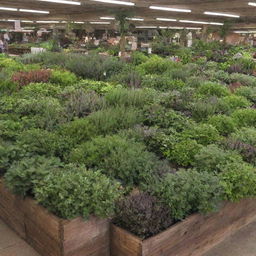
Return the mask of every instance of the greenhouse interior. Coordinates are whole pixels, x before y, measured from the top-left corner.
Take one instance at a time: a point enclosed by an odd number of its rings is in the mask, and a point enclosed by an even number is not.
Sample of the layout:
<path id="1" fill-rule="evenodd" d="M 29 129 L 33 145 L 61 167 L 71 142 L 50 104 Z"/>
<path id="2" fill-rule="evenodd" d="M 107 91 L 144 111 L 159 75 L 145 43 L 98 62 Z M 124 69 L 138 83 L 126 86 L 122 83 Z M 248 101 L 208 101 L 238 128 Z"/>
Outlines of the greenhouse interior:
<path id="1" fill-rule="evenodd" d="M 256 256 L 256 1 L 237 0 L 0 0 L 0 256 Z"/>

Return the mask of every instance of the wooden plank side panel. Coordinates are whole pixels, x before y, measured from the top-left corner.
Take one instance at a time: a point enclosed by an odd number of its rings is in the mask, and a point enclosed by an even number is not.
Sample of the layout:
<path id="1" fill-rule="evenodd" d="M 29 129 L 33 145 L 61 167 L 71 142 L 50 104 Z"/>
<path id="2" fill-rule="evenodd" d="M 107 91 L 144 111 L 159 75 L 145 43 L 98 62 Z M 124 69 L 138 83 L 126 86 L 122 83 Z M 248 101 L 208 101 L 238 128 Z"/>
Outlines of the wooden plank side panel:
<path id="1" fill-rule="evenodd" d="M 109 236 L 103 235 L 101 235 L 89 241 L 85 241 L 84 247 L 69 253 L 70 254 L 65 254 L 65 252 L 64 251 L 64 255 L 71 256 L 108 256 L 110 255 L 109 242 Z"/>
<path id="2" fill-rule="evenodd" d="M 36 226 L 43 232 L 52 239 L 58 242 L 62 241 L 61 240 L 60 229 L 61 229 L 60 224 L 61 226 L 61 219 L 50 213 L 44 208 L 36 203 L 36 201 L 31 199 L 32 198 L 26 198 L 25 203 L 24 201 L 25 217 L 25 223 L 29 222 L 33 222 L 35 226 Z"/>
<path id="3" fill-rule="evenodd" d="M 29 219 L 27 218 L 25 219 L 26 231 L 26 241 L 37 251 L 43 256 L 62 256 L 61 243 L 61 241 L 57 241 L 51 238 L 44 230 L 39 227 L 33 222 Z"/>
<path id="4" fill-rule="evenodd" d="M 255 220 L 256 218 L 256 200 L 247 199 L 237 203 L 227 203 L 222 210 L 217 213 L 212 214 L 208 216 L 202 216 L 197 214 L 190 217 L 186 220 L 152 238 L 143 241 L 142 256 L 159 256 L 157 255 L 165 256 L 200 256 L 208 250 L 242 227 Z"/>
<path id="5" fill-rule="evenodd" d="M 0 179 L 0 218 L 10 227 L 21 237 L 24 238 L 26 237 L 25 233 L 24 216 L 23 203 L 23 199 L 19 197 L 12 194 L 3 184 Z"/>
<path id="6" fill-rule="evenodd" d="M 99 219 L 92 216 L 87 222 L 81 218 L 77 218 L 71 221 L 64 221 L 63 226 L 63 245 L 64 255 L 80 255 L 79 251 L 84 251 L 83 256 L 92 255 L 96 255 L 109 256 L 109 229 L 110 221 L 106 219 Z M 102 248 L 105 247 L 106 254 L 102 254 Z M 87 248 L 88 253 L 86 253 L 84 248 Z M 101 254 L 97 253 L 98 250 Z"/>
<path id="7" fill-rule="evenodd" d="M 142 240 L 128 232 L 112 224 L 111 227 L 111 247 L 110 245 L 111 251 L 111 256 L 141 256 L 142 254 Z"/>

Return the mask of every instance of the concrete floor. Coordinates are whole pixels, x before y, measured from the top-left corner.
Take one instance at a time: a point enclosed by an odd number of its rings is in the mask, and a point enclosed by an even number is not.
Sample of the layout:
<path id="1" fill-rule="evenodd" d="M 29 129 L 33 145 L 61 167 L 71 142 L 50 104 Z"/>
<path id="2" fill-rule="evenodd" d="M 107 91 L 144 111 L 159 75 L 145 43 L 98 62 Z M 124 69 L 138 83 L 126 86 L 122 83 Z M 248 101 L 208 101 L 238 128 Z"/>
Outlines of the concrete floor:
<path id="1" fill-rule="evenodd" d="M 256 222 L 255 222 L 242 229 L 232 236 L 214 248 L 203 256 L 256 256 Z M 0 220 L 0 256 L 41 256 L 36 252 L 25 242 L 21 239 Z"/>

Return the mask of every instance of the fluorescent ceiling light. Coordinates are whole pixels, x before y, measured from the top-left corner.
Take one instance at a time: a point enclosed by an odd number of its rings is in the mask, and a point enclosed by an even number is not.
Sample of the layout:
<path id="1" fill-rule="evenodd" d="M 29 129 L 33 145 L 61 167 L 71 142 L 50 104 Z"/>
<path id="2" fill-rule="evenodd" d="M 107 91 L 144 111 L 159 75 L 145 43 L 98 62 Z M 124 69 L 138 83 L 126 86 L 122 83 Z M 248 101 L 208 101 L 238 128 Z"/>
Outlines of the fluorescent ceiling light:
<path id="1" fill-rule="evenodd" d="M 136 3 L 122 1 L 114 0 L 90 0 L 93 1 L 105 3 L 115 4 L 122 5 L 134 6 L 135 4 Z"/>
<path id="2" fill-rule="evenodd" d="M 185 23 L 200 24 L 215 25 L 225 25 L 223 23 L 215 22 L 210 22 L 202 21 L 198 21 L 184 20 L 179 20 L 179 22 Z"/>
<path id="3" fill-rule="evenodd" d="M 136 28 L 143 29 L 154 29 L 158 27 L 156 26 L 136 26 Z"/>
<path id="4" fill-rule="evenodd" d="M 36 21 L 36 23 L 44 23 L 48 24 L 53 23 L 59 23 L 59 21 Z"/>
<path id="5" fill-rule="evenodd" d="M 192 11 L 188 9 L 169 8 L 169 7 L 153 6 L 148 7 L 151 9 L 158 10 L 168 11 L 179 12 L 184 12 L 189 13 Z"/>
<path id="6" fill-rule="evenodd" d="M 19 11 L 23 12 L 36 13 L 49 14 L 49 11 L 34 10 L 28 9 L 19 9 Z"/>
<path id="7" fill-rule="evenodd" d="M 34 21 L 23 20 L 20 22 L 27 23 L 34 23 Z"/>
<path id="8" fill-rule="evenodd" d="M 0 7 L 0 10 L 13 11 L 18 11 L 18 9 L 16 8 L 2 7 Z"/>
<path id="9" fill-rule="evenodd" d="M 70 1 L 66 0 L 37 0 L 39 1 L 46 2 L 57 3 L 62 4 L 77 5 L 81 5 L 81 2 Z"/>
<path id="10" fill-rule="evenodd" d="M 234 31 L 234 33 L 245 34 L 249 33 L 250 34 L 255 34 L 256 32 L 256 30 L 252 30 L 254 31 Z"/>
<path id="11" fill-rule="evenodd" d="M 238 15 L 231 14 L 225 13 L 211 12 L 206 11 L 206 12 L 203 13 L 207 15 L 222 16 L 227 17 L 240 18 L 240 16 Z"/>
<path id="12" fill-rule="evenodd" d="M 174 21 L 172 22 L 178 21 L 176 19 L 162 18 L 156 18 L 156 20 L 161 21 Z"/>
<path id="13" fill-rule="evenodd" d="M 200 24 L 209 24 L 209 22 L 199 21 L 184 20 L 179 20 L 179 22 L 186 23 Z"/>
<path id="14" fill-rule="evenodd" d="M 84 24 L 86 22 L 78 21 L 73 22 L 76 24 Z"/>
<path id="15" fill-rule="evenodd" d="M 187 27 L 184 29 L 191 30 L 201 30 L 203 28 L 195 27 Z"/>
<path id="16" fill-rule="evenodd" d="M 115 20 L 115 18 L 113 17 L 100 17 L 101 20 Z"/>
<path id="17" fill-rule="evenodd" d="M 110 24 L 110 22 L 106 22 L 96 21 L 91 21 L 90 24 L 99 24 L 106 25 Z"/>
<path id="18" fill-rule="evenodd" d="M 225 23 L 213 22 L 208 23 L 211 25 L 219 25 L 223 26 L 224 24 Z"/>
<path id="19" fill-rule="evenodd" d="M 18 20 L 16 20 L 10 19 L 6 20 L 9 22 L 14 22 Z"/>
<path id="20" fill-rule="evenodd" d="M 126 18 L 127 20 L 138 21 L 144 21 L 144 19 L 142 18 Z"/>
<path id="21" fill-rule="evenodd" d="M 252 6 L 256 6 L 256 3 L 254 2 L 249 2 L 248 5 Z"/>

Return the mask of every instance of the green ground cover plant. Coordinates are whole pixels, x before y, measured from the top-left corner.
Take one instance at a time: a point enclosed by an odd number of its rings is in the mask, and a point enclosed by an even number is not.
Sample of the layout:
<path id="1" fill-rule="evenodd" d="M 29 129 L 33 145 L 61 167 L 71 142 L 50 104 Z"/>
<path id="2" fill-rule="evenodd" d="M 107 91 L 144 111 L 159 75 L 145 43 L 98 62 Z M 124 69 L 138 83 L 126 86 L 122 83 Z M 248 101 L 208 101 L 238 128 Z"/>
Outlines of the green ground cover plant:
<path id="1" fill-rule="evenodd" d="M 58 216 L 65 218 L 80 216 L 87 218 L 92 214 L 102 218 L 113 217 L 116 224 L 143 238 L 147 238 L 160 232 L 191 214 L 199 212 L 203 214 L 217 210 L 223 200 L 238 201 L 244 198 L 256 196 L 256 108 L 256 81 L 251 48 L 224 46 L 218 43 L 206 43 L 198 41 L 189 50 L 182 47 L 153 46 L 160 55 L 146 55 L 140 52 L 134 52 L 131 57 L 125 61 L 115 56 L 101 56 L 95 52 L 86 55 L 58 52 L 47 52 L 34 55 L 30 54 L 14 58 L 0 55 L 0 175 L 13 192 L 22 196 L 32 196 L 42 205 Z M 169 58 L 169 53 L 179 57 L 179 61 L 174 61 Z M 240 51 L 243 57 L 239 62 L 234 57 Z"/>

